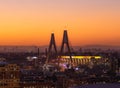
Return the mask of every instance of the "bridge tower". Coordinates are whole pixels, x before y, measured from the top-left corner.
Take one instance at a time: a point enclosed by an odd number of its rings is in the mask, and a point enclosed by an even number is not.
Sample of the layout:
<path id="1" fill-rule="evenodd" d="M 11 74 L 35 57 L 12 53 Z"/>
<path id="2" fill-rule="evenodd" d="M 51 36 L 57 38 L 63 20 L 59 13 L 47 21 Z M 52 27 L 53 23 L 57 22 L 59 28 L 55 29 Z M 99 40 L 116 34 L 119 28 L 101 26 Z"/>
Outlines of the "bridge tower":
<path id="1" fill-rule="evenodd" d="M 54 33 L 52 33 L 51 36 L 51 38 L 49 46 L 48 53 L 52 52 L 52 46 L 54 48 L 54 52 L 57 53 L 56 43 L 55 40 Z"/>
<path id="2" fill-rule="evenodd" d="M 51 38 L 48 50 L 47 55 L 46 63 L 48 63 L 48 62 L 51 58 L 52 57 L 56 57 L 57 55 L 57 49 L 55 39 L 54 33 L 52 33 L 51 36 Z"/>
<path id="3" fill-rule="evenodd" d="M 63 38 L 62 42 L 61 51 L 60 49 L 60 54 L 63 55 L 64 54 L 65 46 L 66 44 L 67 52 L 67 53 L 70 57 L 70 62 L 72 62 L 71 51 L 69 43 L 68 35 L 67 30 L 64 30 Z"/>
<path id="4" fill-rule="evenodd" d="M 71 50 L 70 49 L 68 37 L 67 30 L 64 30 L 63 38 L 62 42 L 62 46 L 61 47 L 60 53 L 63 54 L 65 45 L 66 44 L 68 51 L 69 54 L 71 54 Z"/>

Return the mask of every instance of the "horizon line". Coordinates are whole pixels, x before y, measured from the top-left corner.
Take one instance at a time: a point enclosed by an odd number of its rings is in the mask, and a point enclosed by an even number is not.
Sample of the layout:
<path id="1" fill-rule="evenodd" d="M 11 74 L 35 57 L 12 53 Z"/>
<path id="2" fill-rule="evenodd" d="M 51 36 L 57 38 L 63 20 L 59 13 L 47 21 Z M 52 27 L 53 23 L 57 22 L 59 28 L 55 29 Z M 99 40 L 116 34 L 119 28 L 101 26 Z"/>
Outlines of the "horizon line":
<path id="1" fill-rule="evenodd" d="M 93 45 L 95 44 L 91 45 L 93 44 L 89 44 L 87 45 L 74 45 L 71 47 L 96 47 L 94 46 L 101 47 L 106 47 L 104 46 L 109 47 L 120 47 L 120 45 L 107 45 L 99 44 Z M 10 46 L 15 46 L 13 47 L 18 46 L 20 46 L 29 47 L 27 46 L 32 47 L 46 47 L 50 45 L 0 45 L 0 47 L 5 46 L 5 47 Z M 58 45 L 59 48 L 61 45 Z"/>

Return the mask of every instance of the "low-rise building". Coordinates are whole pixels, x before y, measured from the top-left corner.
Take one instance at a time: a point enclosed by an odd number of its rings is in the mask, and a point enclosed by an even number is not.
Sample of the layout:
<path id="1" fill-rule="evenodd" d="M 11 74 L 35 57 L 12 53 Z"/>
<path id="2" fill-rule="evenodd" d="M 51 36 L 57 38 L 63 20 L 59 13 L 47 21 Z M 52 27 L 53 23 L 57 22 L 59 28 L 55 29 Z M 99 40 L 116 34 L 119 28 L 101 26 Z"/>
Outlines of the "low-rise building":
<path id="1" fill-rule="evenodd" d="M 1 63 L 0 68 L 0 88 L 20 88 L 20 84 L 19 86 L 20 80 L 20 67 L 18 65 L 14 64 L 9 64 Z"/>

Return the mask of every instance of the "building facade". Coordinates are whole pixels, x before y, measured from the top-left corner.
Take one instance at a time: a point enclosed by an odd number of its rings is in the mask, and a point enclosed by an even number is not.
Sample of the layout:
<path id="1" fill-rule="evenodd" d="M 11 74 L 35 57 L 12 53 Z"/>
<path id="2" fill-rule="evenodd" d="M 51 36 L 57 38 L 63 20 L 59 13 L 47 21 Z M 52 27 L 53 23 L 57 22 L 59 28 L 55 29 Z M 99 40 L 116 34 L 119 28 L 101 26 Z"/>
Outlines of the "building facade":
<path id="1" fill-rule="evenodd" d="M 20 67 L 15 64 L 4 64 L 6 65 L 1 65 L 0 68 L 0 88 L 20 88 L 19 84 L 20 82 Z"/>

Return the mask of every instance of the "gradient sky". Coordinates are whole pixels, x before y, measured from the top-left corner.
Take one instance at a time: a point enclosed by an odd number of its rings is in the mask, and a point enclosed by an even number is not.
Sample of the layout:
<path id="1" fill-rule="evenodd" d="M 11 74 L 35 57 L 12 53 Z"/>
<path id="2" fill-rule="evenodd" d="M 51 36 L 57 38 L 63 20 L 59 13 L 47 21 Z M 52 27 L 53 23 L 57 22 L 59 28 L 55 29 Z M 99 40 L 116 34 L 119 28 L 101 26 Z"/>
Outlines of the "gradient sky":
<path id="1" fill-rule="evenodd" d="M 49 43 L 51 32 L 54 32 L 56 37 L 56 41 L 57 45 L 61 45 L 63 30 L 66 29 L 68 30 L 70 43 L 72 46 L 79 45 L 94 45 L 98 44 L 107 45 L 120 45 L 120 0 L 0 0 L 0 45 L 48 45 Z"/>

